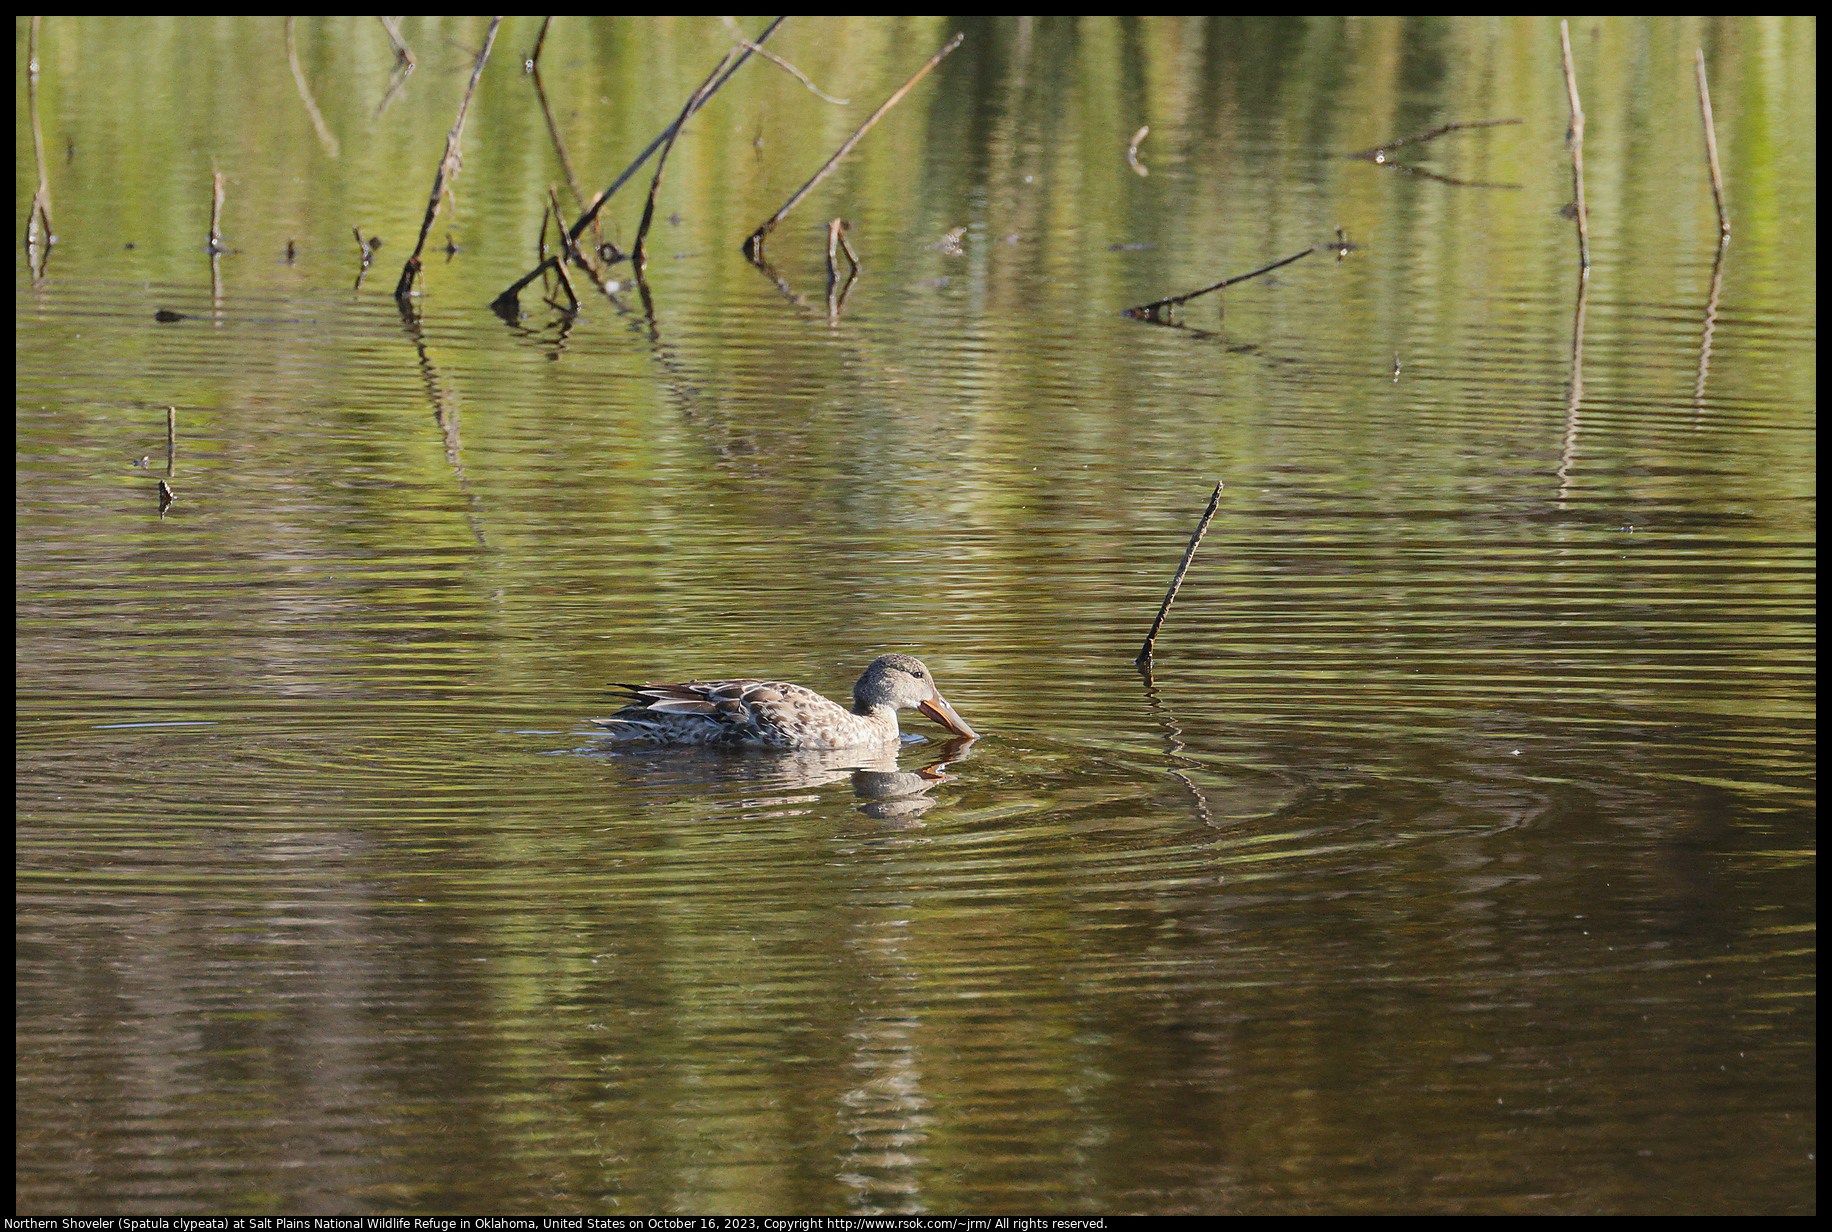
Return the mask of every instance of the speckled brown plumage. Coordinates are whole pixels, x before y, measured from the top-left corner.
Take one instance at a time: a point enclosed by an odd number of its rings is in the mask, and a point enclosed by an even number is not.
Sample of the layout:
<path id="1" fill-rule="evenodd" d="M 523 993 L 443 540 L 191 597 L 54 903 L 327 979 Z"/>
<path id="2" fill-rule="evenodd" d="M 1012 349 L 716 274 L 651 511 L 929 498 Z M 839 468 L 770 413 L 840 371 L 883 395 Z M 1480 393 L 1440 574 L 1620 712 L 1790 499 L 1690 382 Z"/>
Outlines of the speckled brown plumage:
<path id="1" fill-rule="evenodd" d="M 793 684 L 755 679 L 740 679 L 617 686 L 633 700 L 610 718 L 592 720 L 621 741 L 692 745 L 724 744 L 784 748 L 841 748 L 894 742 L 899 737 L 897 710 L 914 708 L 959 736 L 978 735 L 941 696 L 924 664 L 910 655 L 887 654 L 874 661 L 856 683 L 850 710 L 811 690 Z"/>

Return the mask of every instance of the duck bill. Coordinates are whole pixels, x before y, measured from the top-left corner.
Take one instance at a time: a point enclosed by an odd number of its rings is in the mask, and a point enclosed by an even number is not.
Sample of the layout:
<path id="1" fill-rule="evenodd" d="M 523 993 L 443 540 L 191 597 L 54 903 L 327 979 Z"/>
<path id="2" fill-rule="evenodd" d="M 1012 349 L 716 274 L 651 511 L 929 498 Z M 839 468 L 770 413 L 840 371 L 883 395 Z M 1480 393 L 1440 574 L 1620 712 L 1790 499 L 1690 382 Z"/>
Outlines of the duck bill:
<path id="1" fill-rule="evenodd" d="M 919 711 L 937 723 L 958 735 L 973 738 L 977 737 L 978 733 L 968 725 L 937 692 L 917 706 Z"/>

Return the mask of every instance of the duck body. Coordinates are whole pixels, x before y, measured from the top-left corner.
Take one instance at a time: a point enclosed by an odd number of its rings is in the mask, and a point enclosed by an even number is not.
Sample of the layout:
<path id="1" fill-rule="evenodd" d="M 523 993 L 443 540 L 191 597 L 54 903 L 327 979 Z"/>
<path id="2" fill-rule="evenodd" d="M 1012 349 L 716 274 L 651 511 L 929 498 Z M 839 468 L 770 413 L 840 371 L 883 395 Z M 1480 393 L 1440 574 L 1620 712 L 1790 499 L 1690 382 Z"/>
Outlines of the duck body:
<path id="1" fill-rule="evenodd" d="M 893 743 L 899 739 L 898 710 L 914 708 L 960 737 L 978 736 L 939 693 L 925 664 L 910 655 L 887 654 L 874 661 L 856 683 L 850 709 L 800 685 L 749 678 L 617 686 L 632 701 L 611 717 L 591 720 L 620 741 L 680 745 L 726 745 L 789 749 L 845 748 Z"/>

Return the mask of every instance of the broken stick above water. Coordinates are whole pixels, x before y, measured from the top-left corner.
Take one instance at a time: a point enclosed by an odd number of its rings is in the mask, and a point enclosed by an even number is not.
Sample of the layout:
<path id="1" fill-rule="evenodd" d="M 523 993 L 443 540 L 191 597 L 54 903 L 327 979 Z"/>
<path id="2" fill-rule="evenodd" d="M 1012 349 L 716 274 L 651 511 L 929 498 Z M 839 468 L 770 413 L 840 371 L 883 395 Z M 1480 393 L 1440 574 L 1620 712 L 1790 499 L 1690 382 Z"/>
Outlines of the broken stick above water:
<path id="1" fill-rule="evenodd" d="M 1148 666 L 1153 656 L 1155 641 L 1176 595 L 1191 564 L 1208 525 L 1217 508 L 1224 483 L 1218 481 L 1168 590 L 1160 610 L 1135 661 L 1135 665 Z"/>
<path id="2" fill-rule="evenodd" d="M 765 221 L 745 240 L 741 250 L 755 263 L 761 259 L 763 240 L 787 215 L 812 190 L 893 106 L 897 103 L 929 72 L 961 44 L 965 33 L 958 33 L 876 110 L 811 179 L 795 192 L 775 214 Z"/>
<path id="3" fill-rule="evenodd" d="M 620 188 L 667 142 L 672 140 L 678 120 L 655 139 L 567 229 L 575 242 L 596 220 L 600 212 Z M 728 80 L 752 54 L 752 48 L 765 42 L 788 17 L 778 17 L 754 39 L 747 40 L 740 54 L 734 59 L 724 58 L 712 74 L 696 93 L 703 103 Z M 561 258 L 557 256 L 545 256 L 537 266 L 501 292 L 489 306 L 505 320 L 513 320 L 519 313 L 519 292 L 541 276 Z"/>
<path id="4" fill-rule="evenodd" d="M 492 18 L 481 47 L 475 57 L 469 82 L 459 104 L 454 124 L 448 133 L 445 152 L 437 168 L 416 246 L 405 263 L 394 293 L 397 302 L 406 307 L 422 268 L 421 255 L 442 201 L 462 166 L 461 145 L 467 114 L 503 19 L 500 15 Z"/>
<path id="5" fill-rule="evenodd" d="M 1573 206 L 1578 234 L 1581 275 L 1587 279 L 1591 265 L 1588 246 L 1588 216 L 1582 155 L 1585 126 L 1585 117 L 1580 100 L 1570 43 L 1568 21 L 1561 19 L 1560 28 L 1562 60 L 1570 110 L 1568 140 L 1573 166 L 1574 197 Z"/>
<path id="6" fill-rule="evenodd" d="M 1162 310 L 1178 307 L 1190 300 L 1267 273 L 1304 257 L 1317 250 L 1318 244 L 1308 248 L 1291 256 L 1251 272 L 1225 279 L 1195 291 L 1120 310 L 1120 316 L 1137 319 L 1156 320 Z"/>
<path id="7" fill-rule="evenodd" d="M 1708 169 L 1721 235 L 1727 237 L 1731 230 L 1725 199 L 1715 134 L 1715 128 L 1705 63 L 1702 49 L 1696 49 L 1695 67 Z"/>

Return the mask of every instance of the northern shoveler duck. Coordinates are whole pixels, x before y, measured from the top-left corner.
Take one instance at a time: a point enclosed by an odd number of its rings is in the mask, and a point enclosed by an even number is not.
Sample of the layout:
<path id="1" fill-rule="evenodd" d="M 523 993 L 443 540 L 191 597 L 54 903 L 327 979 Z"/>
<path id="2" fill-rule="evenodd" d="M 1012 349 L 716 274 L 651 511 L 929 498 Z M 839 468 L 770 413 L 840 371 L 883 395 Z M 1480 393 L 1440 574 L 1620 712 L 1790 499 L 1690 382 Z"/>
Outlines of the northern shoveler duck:
<path id="1" fill-rule="evenodd" d="M 850 710 L 809 689 L 789 683 L 749 679 L 616 686 L 635 700 L 611 717 L 590 721 L 610 730 L 618 740 L 687 745 L 736 745 L 781 748 L 845 748 L 894 742 L 899 737 L 897 710 L 914 708 L 960 737 L 978 735 L 938 692 L 924 663 L 908 654 L 886 654 L 874 661 L 857 681 Z"/>

